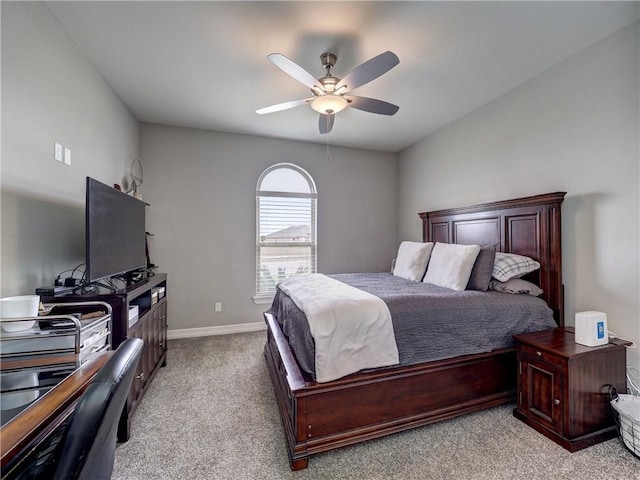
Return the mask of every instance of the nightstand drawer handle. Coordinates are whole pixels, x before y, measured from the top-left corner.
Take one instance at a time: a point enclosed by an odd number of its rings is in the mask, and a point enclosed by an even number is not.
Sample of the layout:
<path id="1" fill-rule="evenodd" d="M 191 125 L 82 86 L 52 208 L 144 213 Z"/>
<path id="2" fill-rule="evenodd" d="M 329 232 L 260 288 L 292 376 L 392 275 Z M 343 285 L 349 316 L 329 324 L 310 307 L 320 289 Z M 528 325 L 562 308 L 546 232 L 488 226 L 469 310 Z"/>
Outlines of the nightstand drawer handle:
<path id="1" fill-rule="evenodd" d="M 554 399 L 553 402 L 555 406 L 556 404 L 556 406 L 560 404 L 560 400 L 558 399 Z"/>
<path id="2" fill-rule="evenodd" d="M 538 351 L 536 351 L 536 355 L 539 357 L 540 357 L 542 356 L 542 352 Z"/>

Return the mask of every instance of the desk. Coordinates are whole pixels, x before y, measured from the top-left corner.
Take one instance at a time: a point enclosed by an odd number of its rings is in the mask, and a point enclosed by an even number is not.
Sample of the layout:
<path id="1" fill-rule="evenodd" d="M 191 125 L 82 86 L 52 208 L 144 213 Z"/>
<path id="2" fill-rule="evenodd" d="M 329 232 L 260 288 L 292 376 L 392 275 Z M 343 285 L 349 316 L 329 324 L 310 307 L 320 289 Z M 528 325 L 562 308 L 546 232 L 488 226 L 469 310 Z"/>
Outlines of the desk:
<path id="1" fill-rule="evenodd" d="M 0 446 L 2 475 L 3 479 L 11 477 L 14 470 L 29 459 L 35 452 L 38 446 L 45 442 L 50 435 L 71 415 L 79 398 L 93 378 L 113 352 L 109 351 L 97 354 L 77 369 L 70 369 L 70 374 L 14 417 L 6 422 L 0 430 L 2 441 Z M 17 368 L 9 362 L 3 362 L 2 369 Z M 70 364 L 74 362 L 74 355 L 69 355 Z M 61 359 L 58 355 L 55 359 L 55 363 L 60 363 Z M 43 362 L 40 358 L 38 362 L 41 366 Z M 29 367 L 25 363 L 24 368 Z"/>

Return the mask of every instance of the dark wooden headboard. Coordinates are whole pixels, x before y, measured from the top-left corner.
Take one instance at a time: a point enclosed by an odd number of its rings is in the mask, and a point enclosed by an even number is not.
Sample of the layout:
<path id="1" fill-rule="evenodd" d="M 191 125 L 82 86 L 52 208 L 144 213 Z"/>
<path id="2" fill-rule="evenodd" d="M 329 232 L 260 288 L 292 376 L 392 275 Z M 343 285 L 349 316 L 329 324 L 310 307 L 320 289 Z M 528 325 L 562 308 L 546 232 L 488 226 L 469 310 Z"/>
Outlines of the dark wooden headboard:
<path id="1" fill-rule="evenodd" d="M 523 278 L 537 284 L 544 292 L 542 296 L 554 312 L 554 317 L 559 326 L 564 326 L 564 294 L 562 280 L 561 235 L 561 206 L 566 192 L 553 193 L 466 207 L 419 213 L 423 223 L 423 241 L 479 245 L 498 244 L 498 251 L 523 255 L 533 258 L 541 264 L 541 268 Z"/>

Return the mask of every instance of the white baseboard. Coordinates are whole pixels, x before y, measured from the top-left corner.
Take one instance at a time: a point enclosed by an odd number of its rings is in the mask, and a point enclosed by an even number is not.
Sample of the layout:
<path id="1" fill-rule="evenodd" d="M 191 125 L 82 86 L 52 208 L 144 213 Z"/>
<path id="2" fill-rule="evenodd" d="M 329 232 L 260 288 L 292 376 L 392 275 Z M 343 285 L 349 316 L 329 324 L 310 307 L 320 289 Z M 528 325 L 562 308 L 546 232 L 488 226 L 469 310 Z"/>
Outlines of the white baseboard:
<path id="1" fill-rule="evenodd" d="M 206 327 L 196 328 L 182 329 L 168 330 L 167 337 L 169 340 L 174 339 L 190 338 L 238 333 L 266 330 L 266 324 L 263 322 L 254 322 L 252 323 Z"/>

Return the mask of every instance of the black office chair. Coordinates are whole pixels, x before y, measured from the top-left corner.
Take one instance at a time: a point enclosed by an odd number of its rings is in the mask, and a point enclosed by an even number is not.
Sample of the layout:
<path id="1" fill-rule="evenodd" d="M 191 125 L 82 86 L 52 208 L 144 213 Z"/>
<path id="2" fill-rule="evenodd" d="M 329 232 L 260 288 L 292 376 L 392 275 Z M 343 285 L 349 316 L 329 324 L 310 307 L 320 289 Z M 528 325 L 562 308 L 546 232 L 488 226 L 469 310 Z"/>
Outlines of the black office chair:
<path id="1" fill-rule="evenodd" d="M 132 338 L 124 341 L 96 375 L 83 394 L 74 411 L 56 453 L 56 468 L 53 477 L 57 480 L 95 480 L 110 479 L 113 471 L 118 424 L 143 350 L 143 340 L 136 338 Z"/>

